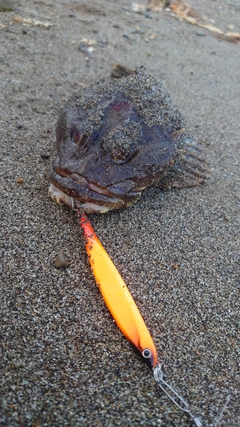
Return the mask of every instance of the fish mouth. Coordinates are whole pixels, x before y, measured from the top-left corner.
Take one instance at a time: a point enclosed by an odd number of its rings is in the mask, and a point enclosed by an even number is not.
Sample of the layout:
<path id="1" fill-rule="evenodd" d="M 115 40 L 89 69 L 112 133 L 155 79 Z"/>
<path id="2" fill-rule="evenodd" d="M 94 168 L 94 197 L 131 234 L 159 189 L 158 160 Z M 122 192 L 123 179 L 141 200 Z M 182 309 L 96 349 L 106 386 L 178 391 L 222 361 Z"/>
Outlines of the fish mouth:
<path id="1" fill-rule="evenodd" d="M 64 170 L 59 169 L 56 173 L 55 169 L 51 171 L 50 180 L 51 184 L 49 188 L 49 194 L 53 200 L 60 204 L 64 204 L 71 208 L 82 208 L 87 213 L 104 213 L 110 210 L 119 209 L 125 206 L 128 206 L 136 201 L 140 197 L 142 189 L 136 191 L 135 189 L 137 185 L 134 181 L 128 180 L 103 188 L 99 184 L 87 181 L 84 177 L 76 173 L 68 173 Z"/>

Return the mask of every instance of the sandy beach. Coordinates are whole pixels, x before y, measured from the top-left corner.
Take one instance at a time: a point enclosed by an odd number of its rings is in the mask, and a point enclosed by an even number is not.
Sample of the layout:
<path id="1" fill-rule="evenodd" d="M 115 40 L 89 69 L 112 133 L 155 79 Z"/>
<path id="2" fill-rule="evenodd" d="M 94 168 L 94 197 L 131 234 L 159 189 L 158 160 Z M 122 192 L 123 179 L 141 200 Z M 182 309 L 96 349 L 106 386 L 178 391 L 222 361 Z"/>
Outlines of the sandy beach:
<path id="1" fill-rule="evenodd" d="M 75 212 L 64 206 L 58 206 L 48 195 L 49 173 L 54 156 L 55 130 L 60 107 L 75 93 L 93 81 L 110 82 L 113 64 L 119 63 L 132 69 L 143 65 L 148 73 L 159 79 L 168 90 L 174 103 L 184 116 L 189 128 L 206 153 L 211 169 L 211 176 L 204 186 L 162 192 L 157 188 L 147 188 L 133 207 L 100 215 L 90 215 L 92 225 L 123 277 L 153 337 L 167 380 L 188 402 L 193 413 L 200 417 L 204 426 L 221 427 L 240 427 L 239 380 L 239 248 L 240 215 L 239 211 L 240 151 L 240 45 L 215 36 L 212 32 L 175 18 L 169 9 L 159 13 L 153 11 L 133 12 L 131 3 L 125 0 L 92 1 L 12 0 L 13 10 L 0 12 L 0 90 L 1 192 L 1 228 L 2 268 L 0 292 L 0 331 L 1 335 L 0 376 L 0 427 L 91 427 L 140 426 L 187 427 L 192 425 L 190 418 L 178 409 L 158 388 L 150 371 L 118 329 L 107 309 L 92 276 Z M 224 31 L 240 31 L 240 1 L 227 1 L 194 0 L 187 2 L 210 23 Z M 70 262 L 67 268 L 56 269 L 54 262 L 60 249 Z"/>

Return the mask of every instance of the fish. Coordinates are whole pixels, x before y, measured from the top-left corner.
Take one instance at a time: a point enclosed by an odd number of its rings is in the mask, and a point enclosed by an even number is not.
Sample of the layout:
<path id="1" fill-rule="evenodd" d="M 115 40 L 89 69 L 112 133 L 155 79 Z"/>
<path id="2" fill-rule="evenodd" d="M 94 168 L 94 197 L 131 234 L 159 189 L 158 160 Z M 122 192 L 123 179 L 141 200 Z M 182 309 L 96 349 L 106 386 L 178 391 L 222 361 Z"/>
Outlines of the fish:
<path id="1" fill-rule="evenodd" d="M 147 74 L 141 67 L 131 75 L 109 83 L 94 83 L 83 89 L 68 101 L 60 113 L 56 130 L 56 155 L 53 161 L 49 179 L 51 184 L 49 190 L 50 196 L 57 202 L 76 209 L 81 208 L 87 213 L 104 213 L 110 210 L 125 208 L 136 202 L 141 196 L 143 190 L 153 184 L 163 190 L 199 185 L 205 182 L 208 176 L 208 170 L 204 152 L 192 135 L 186 128 L 185 122 L 180 112 L 173 105 L 168 92 L 157 79 Z"/>

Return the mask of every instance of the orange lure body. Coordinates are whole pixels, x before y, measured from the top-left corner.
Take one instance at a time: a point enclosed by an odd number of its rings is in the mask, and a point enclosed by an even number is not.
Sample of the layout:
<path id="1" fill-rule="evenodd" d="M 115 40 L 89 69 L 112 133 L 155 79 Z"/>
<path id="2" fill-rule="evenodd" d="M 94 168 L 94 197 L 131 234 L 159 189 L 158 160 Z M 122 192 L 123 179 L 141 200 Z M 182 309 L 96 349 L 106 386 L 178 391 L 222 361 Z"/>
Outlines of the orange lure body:
<path id="1" fill-rule="evenodd" d="M 157 354 L 156 349 L 150 334 L 138 309 L 126 285 L 114 264 L 99 240 L 92 227 L 85 213 L 79 213 L 80 219 L 80 225 L 83 230 L 86 243 L 86 249 L 89 259 L 92 271 L 101 293 L 108 308 L 120 329 L 125 336 L 136 348 L 143 356 L 148 365 L 154 368 L 157 364 Z"/>

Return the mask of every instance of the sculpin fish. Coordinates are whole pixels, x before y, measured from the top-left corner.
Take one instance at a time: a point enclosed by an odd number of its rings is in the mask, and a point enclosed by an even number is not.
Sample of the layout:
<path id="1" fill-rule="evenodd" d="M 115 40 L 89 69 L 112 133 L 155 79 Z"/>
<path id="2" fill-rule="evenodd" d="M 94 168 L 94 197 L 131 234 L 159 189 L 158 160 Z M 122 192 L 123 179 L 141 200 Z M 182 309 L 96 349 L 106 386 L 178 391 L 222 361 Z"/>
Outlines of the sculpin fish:
<path id="1" fill-rule="evenodd" d="M 174 187 L 192 186 L 201 184 L 205 181 L 207 174 L 206 164 L 202 151 L 198 146 L 192 135 L 186 130 L 184 120 L 179 111 L 173 106 L 168 93 L 158 80 L 146 74 L 143 69 L 137 69 L 134 74 L 108 84 L 96 83 L 82 90 L 80 94 L 70 99 L 60 113 L 56 132 L 57 154 L 52 166 L 50 178 L 51 183 L 49 191 L 52 198 L 59 203 L 63 203 L 72 208 L 81 208 L 87 213 L 103 213 L 109 210 L 118 209 L 132 204 L 140 197 L 143 189 L 153 184 L 165 190 Z"/>

